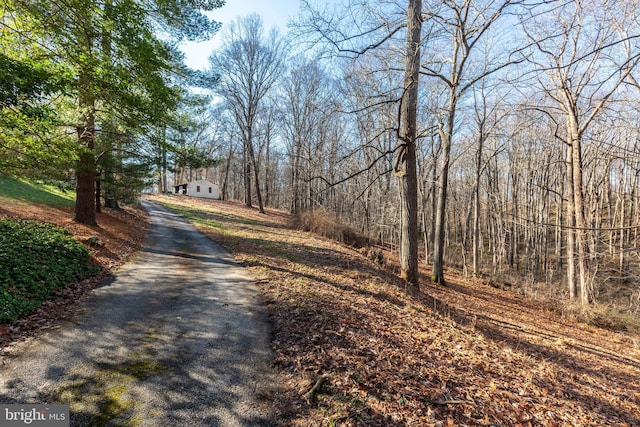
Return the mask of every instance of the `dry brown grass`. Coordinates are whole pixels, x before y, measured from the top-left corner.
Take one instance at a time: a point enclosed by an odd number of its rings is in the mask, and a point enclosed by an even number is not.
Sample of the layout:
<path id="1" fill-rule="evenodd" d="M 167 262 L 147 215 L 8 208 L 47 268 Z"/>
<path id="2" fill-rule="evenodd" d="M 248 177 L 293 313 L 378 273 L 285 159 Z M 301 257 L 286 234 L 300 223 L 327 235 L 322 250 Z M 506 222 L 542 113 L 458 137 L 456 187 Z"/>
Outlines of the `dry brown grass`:
<path id="1" fill-rule="evenodd" d="M 292 217 L 290 224 L 292 228 L 313 233 L 320 236 L 324 237 L 358 248 L 364 247 L 370 245 L 370 240 L 365 236 L 357 232 L 351 227 L 342 222 L 335 214 L 327 210 L 320 209 L 314 210 L 307 210 Z"/>

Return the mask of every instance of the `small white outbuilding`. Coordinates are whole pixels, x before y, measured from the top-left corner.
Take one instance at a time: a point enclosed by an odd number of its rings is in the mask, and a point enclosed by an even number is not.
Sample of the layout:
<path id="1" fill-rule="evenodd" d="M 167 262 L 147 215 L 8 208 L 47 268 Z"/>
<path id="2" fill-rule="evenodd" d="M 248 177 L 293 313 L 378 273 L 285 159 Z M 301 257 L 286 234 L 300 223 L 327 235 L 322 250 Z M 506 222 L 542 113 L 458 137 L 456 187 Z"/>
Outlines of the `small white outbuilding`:
<path id="1" fill-rule="evenodd" d="M 196 197 L 215 199 L 219 199 L 220 197 L 219 186 L 207 180 L 199 180 L 179 185 L 175 186 L 175 194 L 184 194 L 189 196 Z"/>

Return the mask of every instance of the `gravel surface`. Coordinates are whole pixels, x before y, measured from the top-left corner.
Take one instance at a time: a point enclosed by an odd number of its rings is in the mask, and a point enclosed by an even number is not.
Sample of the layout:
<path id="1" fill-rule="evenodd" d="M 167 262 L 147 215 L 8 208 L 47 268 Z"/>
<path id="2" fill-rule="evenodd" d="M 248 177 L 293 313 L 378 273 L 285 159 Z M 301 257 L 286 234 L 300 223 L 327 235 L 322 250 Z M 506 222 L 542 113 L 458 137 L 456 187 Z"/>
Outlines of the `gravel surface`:
<path id="1" fill-rule="evenodd" d="M 94 295 L 83 304 L 81 314 L 35 339 L 13 346 L 3 357 L 0 364 L 0 403 L 70 403 L 72 425 L 207 426 L 249 426 L 271 425 L 274 417 L 269 403 L 276 392 L 277 377 L 268 365 L 272 358 L 269 342 L 270 329 L 266 312 L 253 279 L 219 246 L 206 238 L 178 216 L 156 204 L 145 202 L 151 221 L 146 245 L 136 260 L 117 274 L 111 283 L 96 290 Z"/>

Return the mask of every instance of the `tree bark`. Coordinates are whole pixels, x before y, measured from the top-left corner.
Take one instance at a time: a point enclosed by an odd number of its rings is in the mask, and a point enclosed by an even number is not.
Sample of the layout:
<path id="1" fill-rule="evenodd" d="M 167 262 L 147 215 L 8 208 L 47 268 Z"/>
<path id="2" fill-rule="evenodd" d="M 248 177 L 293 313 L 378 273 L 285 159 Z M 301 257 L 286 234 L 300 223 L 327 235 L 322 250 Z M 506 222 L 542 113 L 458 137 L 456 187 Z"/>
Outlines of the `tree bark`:
<path id="1" fill-rule="evenodd" d="M 233 144 L 230 140 L 229 145 L 229 150 L 227 158 L 225 163 L 225 167 L 224 176 L 222 184 L 221 199 L 224 200 L 229 200 L 229 192 L 228 188 L 229 174 L 231 167 L 231 162 L 233 158 L 234 152 Z"/>
<path id="2" fill-rule="evenodd" d="M 567 262 L 566 261 L 567 280 L 569 291 L 570 299 L 575 300 L 577 296 L 577 284 L 575 280 L 575 216 L 574 212 L 575 208 L 574 195 L 574 188 L 572 183 L 573 171 L 573 165 L 572 150 L 570 145 L 567 145 L 567 154 L 566 158 L 567 170 L 567 213 L 566 217 L 567 221 L 567 229 L 566 233 L 567 239 L 567 248 L 566 252 Z"/>
<path id="3" fill-rule="evenodd" d="M 161 193 L 166 194 L 168 191 L 168 185 L 167 181 L 168 169 L 167 155 L 166 136 L 166 127 L 163 127 L 163 137 L 161 151 Z"/>
<path id="4" fill-rule="evenodd" d="M 74 221 L 90 225 L 96 225 L 95 214 L 95 156 L 93 150 L 93 132 L 92 125 L 87 124 L 87 127 L 78 127 L 77 131 L 80 143 L 83 149 L 77 162 L 76 171 L 76 200 Z"/>
<path id="5" fill-rule="evenodd" d="M 435 283 L 446 285 L 444 277 L 444 262 L 446 206 L 447 193 L 449 170 L 450 164 L 451 142 L 455 116 L 455 95 L 452 90 L 450 103 L 449 116 L 447 119 L 446 130 L 440 130 L 443 147 L 440 170 L 439 183 L 437 194 L 437 202 L 435 222 L 434 251 L 432 274 L 431 280 Z"/>
<path id="6" fill-rule="evenodd" d="M 581 303 L 585 305 L 589 303 L 590 297 L 589 274 L 587 267 L 588 250 L 587 235 L 587 224 L 585 219 L 584 206 L 583 183 L 583 174 L 581 146 L 581 139 L 580 134 L 576 132 L 572 136 L 571 149 L 573 170 L 572 181 L 574 189 L 574 211 L 576 228 L 575 233 L 578 252 L 577 255 Z"/>
<path id="7" fill-rule="evenodd" d="M 244 170 L 245 192 L 245 205 L 248 207 L 252 207 L 251 181 L 251 162 L 248 151 L 249 151 L 249 147 L 250 141 L 245 140 L 244 145 Z"/>
<path id="8" fill-rule="evenodd" d="M 418 225 L 417 214 L 418 208 L 417 197 L 416 145 L 417 129 L 417 112 L 420 60 L 421 26 L 422 0 L 408 0 L 408 19 L 407 40 L 404 85 L 404 93 L 400 108 L 400 124 L 399 135 L 403 145 L 396 170 L 399 179 L 401 198 L 401 238 L 400 255 L 401 277 L 409 284 L 413 286 L 419 286 L 418 273 Z"/>
<path id="9" fill-rule="evenodd" d="M 259 170 L 258 165 L 256 160 L 255 151 L 253 148 L 253 143 L 250 141 L 248 144 L 249 158 L 254 172 L 256 195 L 257 199 L 260 213 L 265 213 L 260 186 L 259 174 Z"/>
<path id="10" fill-rule="evenodd" d="M 95 194 L 95 209 L 96 213 L 102 212 L 101 211 L 101 180 L 99 175 L 101 174 L 97 173 L 96 183 Z"/>
<path id="11" fill-rule="evenodd" d="M 480 185 L 482 162 L 482 154 L 483 150 L 484 136 L 481 130 L 481 134 L 478 141 L 479 144 L 476 159 L 475 179 L 473 191 L 473 243 L 472 241 L 473 247 L 472 261 L 473 265 L 472 269 L 474 277 L 478 277 L 479 271 L 479 257 L 480 235 Z"/>
<path id="12" fill-rule="evenodd" d="M 96 166 L 95 151 L 95 102 L 93 97 L 88 88 L 90 81 L 90 74 L 87 69 L 83 69 L 80 74 L 79 81 L 80 94 L 79 97 L 79 106 L 82 111 L 82 116 L 79 124 L 76 128 L 77 137 L 80 148 L 80 152 L 78 160 L 76 164 L 76 199 L 74 217 L 74 221 L 89 225 L 96 225 L 95 205 Z"/>

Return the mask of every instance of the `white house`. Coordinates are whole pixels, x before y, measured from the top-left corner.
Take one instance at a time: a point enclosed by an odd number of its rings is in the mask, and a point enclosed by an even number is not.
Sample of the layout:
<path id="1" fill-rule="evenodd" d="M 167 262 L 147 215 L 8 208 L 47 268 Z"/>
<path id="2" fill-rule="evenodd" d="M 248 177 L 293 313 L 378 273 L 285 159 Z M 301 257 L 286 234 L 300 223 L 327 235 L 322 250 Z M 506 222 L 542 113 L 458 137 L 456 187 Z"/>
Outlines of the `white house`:
<path id="1" fill-rule="evenodd" d="M 196 197 L 215 199 L 219 199 L 220 197 L 219 186 L 207 180 L 199 180 L 179 185 L 175 186 L 175 194 L 184 194 L 189 196 Z"/>

